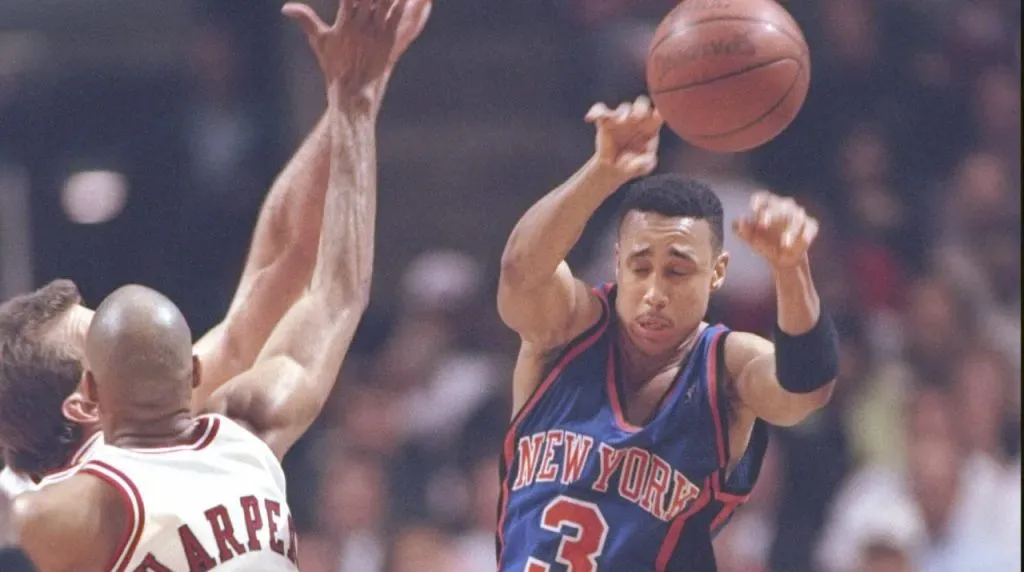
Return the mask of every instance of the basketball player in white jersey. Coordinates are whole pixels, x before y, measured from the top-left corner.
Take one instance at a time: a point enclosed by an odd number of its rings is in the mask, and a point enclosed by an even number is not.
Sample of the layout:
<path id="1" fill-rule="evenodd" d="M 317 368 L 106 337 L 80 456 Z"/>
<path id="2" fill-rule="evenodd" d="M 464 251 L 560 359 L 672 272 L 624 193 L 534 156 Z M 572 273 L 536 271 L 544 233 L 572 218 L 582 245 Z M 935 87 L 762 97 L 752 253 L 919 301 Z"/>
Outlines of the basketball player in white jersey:
<path id="1" fill-rule="evenodd" d="M 328 29 L 305 7 L 291 7 L 286 11 L 302 20 L 327 77 L 332 147 L 332 161 L 318 255 L 310 288 L 279 322 L 250 370 L 232 379 L 209 398 L 206 415 L 191 414 L 192 390 L 201 386 L 202 367 L 190 348 L 191 332 L 177 308 L 164 296 L 141 286 L 122 287 L 100 305 L 87 333 L 84 358 L 89 367 L 84 380 L 86 396 L 103 411 L 102 422 L 105 444 L 95 446 L 90 458 L 76 470 L 14 500 L 14 518 L 20 544 L 41 572 L 109 570 L 158 571 L 199 570 L 276 572 L 295 570 L 296 545 L 279 461 L 314 420 L 329 393 L 368 298 L 372 265 L 376 203 L 375 104 L 390 69 L 390 54 L 407 0 L 367 0 L 343 3 L 338 22 Z"/>
<path id="2" fill-rule="evenodd" d="M 84 339 L 94 312 L 83 305 L 77 289 L 70 280 L 58 280 L 36 291 L 0 304 L 0 452 L 6 465 L 0 473 L 0 502 L 59 478 L 86 459 L 95 445 L 103 442 L 97 407 L 86 398 L 80 384 L 84 367 L 82 360 Z M 261 210 L 243 275 L 225 320 L 195 343 L 194 351 L 202 363 L 204 384 L 194 392 L 194 408 L 201 409 L 207 397 L 229 379 L 250 368 L 274 326 L 310 283 L 319 240 L 331 153 L 329 126 L 326 113 L 273 185 Z M 422 29 L 429 15 L 430 0 L 414 0 L 399 27 L 386 75 Z M 304 23 L 309 22 L 306 12 L 289 9 Z M 382 93 L 383 81 L 372 104 L 378 107 Z"/>

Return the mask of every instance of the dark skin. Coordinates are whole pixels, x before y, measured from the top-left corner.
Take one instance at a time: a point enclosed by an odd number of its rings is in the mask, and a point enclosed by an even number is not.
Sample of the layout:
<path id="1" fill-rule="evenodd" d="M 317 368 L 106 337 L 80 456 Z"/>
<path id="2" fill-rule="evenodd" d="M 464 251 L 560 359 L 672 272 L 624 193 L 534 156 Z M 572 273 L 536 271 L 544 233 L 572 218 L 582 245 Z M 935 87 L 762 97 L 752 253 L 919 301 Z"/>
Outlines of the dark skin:
<path id="1" fill-rule="evenodd" d="M 229 380 L 206 401 L 206 411 L 226 415 L 250 428 L 281 459 L 312 423 L 323 407 L 368 301 L 372 269 L 376 200 L 375 118 L 380 98 L 395 61 L 395 46 L 412 41 L 400 29 L 417 36 L 429 12 L 430 0 L 399 0 L 380 4 L 388 9 L 366 12 L 367 4 L 342 2 L 338 21 L 330 28 L 317 19 L 310 27 L 310 13 L 293 7 L 287 10 L 302 21 L 328 80 L 328 116 L 331 134 L 331 164 L 317 259 L 309 287 L 274 329 L 251 369 Z M 192 357 L 187 327 L 173 305 L 160 295 L 138 286 L 117 291 L 100 307 L 86 342 L 90 368 L 85 381 L 87 397 L 101 403 L 105 438 L 111 445 L 136 447 L 174 445 L 187 438 L 196 420 L 191 412 L 194 388 L 199 387 L 202 374 L 198 359 Z M 128 523 L 126 508 L 116 490 L 88 474 L 81 474 L 16 499 L 13 513 L 20 544 L 41 572 L 106 570 Z M 122 358 L 126 356 L 158 356 L 157 363 Z M 336 68 L 330 62 L 342 60 L 359 64 Z M 122 320 L 128 314 L 149 319 Z M 404 15 L 419 22 L 410 27 Z M 142 369 L 121 369 L 131 363 Z M 128 328 L 126 322 L 145 326 Z"/>
<path id="2" fill-rule="evenodd" d="M 645 97 L 612 110 L 598 103 L 585 118 L 597 126 L 596 151 L 592 159 L 567 182 L 544 197 L 527 212 L 514 229 L 503 254 L 498 296 L 498 310 L 506 324 L 520 335 L 522 342 L 513 382 L 514 412 L 521 408 L 547 372 L 552 355 L 600 320 L 601 304 L 589 285 L 575 278 L 564 259 L 598 206 L 625 182 L 654 170 L 661 119 Z M 615 310 L 621 327 L 618 332 L 628 422 L 643 425 L 677 373 L 679 364 L 702 328 L 710 297 L 725 281 L 729 256 L 715 249 L 712 230 L 707 221 L 631 211 L 621 225 L 616 255 L 618 291 Z M 734 231 L 772 264 L 776 281 L 779 327 L 786 333 L 797 336 L 810 330 L 818 320 L 820 303 L 811 278 L 807 251 L 817 234 L 817 222 L 792 200 L 761 192 L 752 198 L 750 214 L 734 224 Z M 746 449 L 754 422 L 758 417 L 774 425 L 795 425 L 828 401 L 835 381 L 810 394 L 795 394 L 784 390 L 775 375 L 774 346 L 770 341 L 748 332 L 735 332 L 726 339 L 726 394 L 730 401 L 729 430 L 730 466 L 737 462 Z"/>

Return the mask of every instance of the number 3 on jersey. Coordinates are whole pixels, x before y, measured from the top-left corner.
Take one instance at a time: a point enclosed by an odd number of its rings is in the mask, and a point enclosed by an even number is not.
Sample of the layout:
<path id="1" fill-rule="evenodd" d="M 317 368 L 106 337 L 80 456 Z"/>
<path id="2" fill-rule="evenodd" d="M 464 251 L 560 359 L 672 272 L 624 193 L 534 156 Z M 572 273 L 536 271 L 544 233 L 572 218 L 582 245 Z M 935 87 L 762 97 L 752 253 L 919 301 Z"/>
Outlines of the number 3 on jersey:
<path id="1" fill-rule="evenodd" d="M 566 566 L 569 572 L 595 572 L 597 568 L 597 557 L 601 555 L 606 541 L 609 527 L 598 505 L 564 496 L 559 496 L 548 504 L 542 514 L 541 527 L 545 530 L 562 535 L 555 561 Z M 531 557 L 524 572 L 550 572 L 550 565 Z"/>

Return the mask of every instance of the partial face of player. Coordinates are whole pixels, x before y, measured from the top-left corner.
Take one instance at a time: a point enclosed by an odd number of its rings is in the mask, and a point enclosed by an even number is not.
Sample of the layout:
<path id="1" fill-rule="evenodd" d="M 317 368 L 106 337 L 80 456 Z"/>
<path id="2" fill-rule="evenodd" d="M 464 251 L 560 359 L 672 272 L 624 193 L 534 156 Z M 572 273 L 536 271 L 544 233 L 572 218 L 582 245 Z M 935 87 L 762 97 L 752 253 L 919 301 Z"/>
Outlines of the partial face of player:
<path id="1" fill-rule="evenodd" d="M 53 428 L 65 419 L 77 424 L 95 423 L 95 408 L 81 397 L 81 360 L 84 353 L 84 340 L 92 318 L 92 311 L 81 305 L 77 289 L 71 281 L 57 280 L 35 291 L 5 302 L 0 308 L 1 342 L 13 349 L 0 370 L 0 384 L 4 389 L 2 396 L 12 402 L 0 404 L 10 414 L 0 421 L 0 447 L 6 448 L 5 457 L 11 466 L 34 472 L 49 470 L 61 464 L 61 450 L 77 444 L 67 442 L 70 436 L 53 434 Z M 67 399 L 57 400 L 62 395 Z"/>
<path id="2" fill-rule="evenodd" d="M 53 342 L 66 345 L 82 362 L 84 371 L 88 369 L 88 365 L 85 359 L 85 338 L 94 315 L 94 311 L 81 304 L 76 304 L 60 318 L 48 335 Z M 86 425 L 99 423 L 96 405 L 89 400 L 86 396 L 83 377 L 73 393 L 64 401 L 62 412 L 67 419 L 73 422 Z"/>
<path id="3" fill-rule="evenodd" d="M 633 211 L 622 222 L 616 254 L 617 258 L 616 273 L 618 287 L 616 310 L 630 340 L 643 354 L 658 355 L 672 351 L 697 328 L 705 316 L 712 292 L 720 288 L 724 281 L 728 259 L 727 253 L 716 253 L 711 226 L 704 220 L 685 217 L 669 217 L 653 213 Z"/>

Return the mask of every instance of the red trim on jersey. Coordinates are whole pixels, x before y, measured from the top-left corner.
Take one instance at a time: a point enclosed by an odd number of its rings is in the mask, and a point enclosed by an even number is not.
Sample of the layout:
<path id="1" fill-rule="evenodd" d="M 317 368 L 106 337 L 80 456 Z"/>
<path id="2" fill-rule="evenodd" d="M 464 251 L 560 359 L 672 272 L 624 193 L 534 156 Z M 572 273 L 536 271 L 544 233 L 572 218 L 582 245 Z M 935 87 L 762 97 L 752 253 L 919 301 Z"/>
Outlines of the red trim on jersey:
<path id="1" fill-rule="evenodd" d="M 727 520 L 730 515 L 748 500 L 750 494 L 744 495 L 738 495 L 723 491 L 720 482 L 724 483 L 724 472 L 722 472 L 723 477 L 713 479 L 712 486 L 714 497 L 722 503 L 723 507 L 710 525 L 710 529 L 712 533 L 716 532 Z"/>
<path id="2" fill-rule="evenodd" d="M 204 438 L 196 444 L 195 449 L 196 451 L 203 450 L 213 442 L 217 435 L 220 427 L 220 420 L 216 418 L 212 418 L 210 429 Z"/>
<path id="3" fill-rule="evenodd" d="M 614 344 L 609 344 L 609 349 L 608 353 L 606 383 L 610 403 L 616 425 L 621 430 L 634 433 L 640 431 L 644 428 L 631 423 L 626 419 L 621 402 L 616 381 L 616 365 Z M 660 408 L 654 412 L 655 416 Z"/>
<path id="4" fill-rule="evenodd" d="M 712 534 L 716 533 L 727 521 L 733 512 L 740 507 L 742 503 L 738 502 L 723 502 L 723 508 L 712 522 L 710 528 Z"/>
<path id="5" fill-rule="evenodd" d="M 102 435 L 102 431 L 98 431 L 83 441 L 69 462 L 68 467 L 74 466 L 78 464 L 82 461 L 82 457 L 92 448 Z"/>
<path id="6" fill-rule="evenodd" d="M 55 483 L 74 475 L 81 463 L 85 454 L 89 452 L 103 434 L 100 432 L 96 432 L 82 442 L 70 459 L 63 468 L 42 475 L 37 482 L 38 486 L 43 486 Z"/>
<path id="7" fill-rule="evenodd" d="M 189 441 L 179 445 L 160 447 L 134 448 L 124 448 L 135 453 L 154 454 L 159 454 L 191 450 L 201 450 L 208 446 L 215 439 L 220 427 L 220 420 L 212 416 L 206 416 L 202 417 L 198 417 L 194 432 Z"/>
<path id="8" fill-rule="evenodd" d="M 501 547 L 498 560 L 498 568 L 500 570 L 505 540 L 503 533 L 510 495 L 511 481 L 514 477 L 511 468 L 515 453 L 517 429 L 529 412 L 539 401 L 543 395 L 571 362 L 600 339 L 607 329 L 611 321 L 611 313 L 613 309 L 607 300 L 606 295 L 609 288 L 607 284 L 603 289 L 594 289 L 600 298 L 603 306 L 602 323 L 587 337 L 568 348 L 551 371 L 534 392 L 529 399 L 516 415 L 511 425 L 507 430 L 503 450 L 503 457 L 507 473 L 502 484 L 501 503 L 497 531 L 498 540 Z"/>
<path id="9" fill-rule="evenodd" d="M 707 376 L 709 403 L 713 419 L 715 438 L 720 467 L 728 467 L 728 453 L 726 449 L 727 437 L 726 433 L 727 429 L 724 425 L 719 406 L 719 397 L 720 373 L 718 369 L 719 354 L 721 350 L 719 341 L 724 332 L 720 331 L 713 336 L 707 362 Z"/>
<path id="10" fill-rule="evenodd" d="M 113 572 L 124 572 L 140 542 L 145 521 L 145 511 L 142 496 L 133 481 L 122 472 L 110 465 L 101 461 L 90 461 L 83 466 L 80 471 L 94 476 L 104 481 L 115 489 L 120 495 L 128 510 L 129 522 L 107 568 Z"/>
<path id="11" fill-rule="evenodd" d="M 712 482 L 717 477 L 714 473 L 711 477 L 705 479 L 701 493 L 684 512 L 675 518 L 670 525 L 664 541 L 658 553 L 656 567 L 656 572 L 665 572 L 673 554 L 677 547 L 686 523 L 689 518 L 708 505 L 712 499 Z"/>

